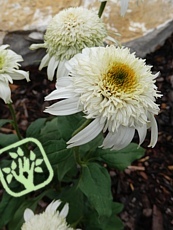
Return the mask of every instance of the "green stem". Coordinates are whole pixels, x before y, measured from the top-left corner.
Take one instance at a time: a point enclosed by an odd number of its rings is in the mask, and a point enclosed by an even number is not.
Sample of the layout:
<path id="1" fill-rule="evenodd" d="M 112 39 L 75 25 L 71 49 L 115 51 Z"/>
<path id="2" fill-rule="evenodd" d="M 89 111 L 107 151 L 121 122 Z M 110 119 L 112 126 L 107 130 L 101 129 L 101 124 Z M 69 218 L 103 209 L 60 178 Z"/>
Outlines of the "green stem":
<path id="1" fill-rule="evenodd" d="M 78 146 L 77 146 L 73 148 L 74 150 L 74 156 L 77 164 L 81 166 L 82 166 L 82 162 L 80 157 L 79 148 Z"/>
<path id="2" fill-rule="evenodd" d="M 20 140 L 22 140 L 23 139 L 20 133 L 17 123 L 16 115 L 13 107 L 11 103 L 9 103 L 8 106 L 11 113 L 12 119 L 13 120 L 12 124 L 14 128 L 19 139 Z"/>
<path id="3" fill-rule="evenodd" d="M 103 1 L 105 2 L 101 2 L 98 14 L 98 15 L 100 19 L 102 15 L 106 5 L 107 1 Z"/>

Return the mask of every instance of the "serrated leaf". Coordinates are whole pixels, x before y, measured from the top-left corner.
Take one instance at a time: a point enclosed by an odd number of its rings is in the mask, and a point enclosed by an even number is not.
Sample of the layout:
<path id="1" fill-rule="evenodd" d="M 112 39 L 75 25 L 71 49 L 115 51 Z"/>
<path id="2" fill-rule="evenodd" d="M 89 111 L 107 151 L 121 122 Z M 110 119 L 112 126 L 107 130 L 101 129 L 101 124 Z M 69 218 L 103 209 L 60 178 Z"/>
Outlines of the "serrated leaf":
<path id="1" fill-rule="evenodd" d="M 111 184 L 110 177 L 106 169 L 98 164 L 96 163 L 89 163 L 88 165 L 82 168 L 82 173 L 78 186 L 88 199 L 90 204 L 97 212 L 99 216 L 105 216 L 109 217 L 111 215 L 112 211 L 112 203 Z"/>
<path id="2" fill-rule="evenodd" d="M 11 165 L 11 169 L 15 170 L 17 167 L 17 165 L 15 161 L 13 161 Z"/>
<path id="3" fill-rule="evenodd" d="M 37 167 L 33 170 L 38 173 L 43 173 L 43 169 L 41 167 Z"/>
<path id="4" fill-rule="evenodd" d="M 35 163 L 36 166 L 38 166 L 42 164 L 43 160 L 44 159 L 37 159 Z"/>
<path id="5" fill-rule="evenodd" d="M 11 183 L 13 176 L 14 175 L 11 174 L 7 175 L 6 179 L 9 185 Z"/>
<path id="6" fill-rule="evenodd" d="M 36 159 L 36 155 L 35 154 L 33 151 L 30 151 L 30 160 L 33 161 Z"/>
<path id="7" fill-rule="evenodd" d="M 24 157 L 24 152 L 23 151 L 19 146 L 17 151 L 18 155 L 22 157 L 23 155 Z"/>
<path id="8" fill-rule="evenodd" d="M 11 168 L 7 167 L 5 168 L 3 168 L 2 171 L 3 171 L 7 174 L 11 172 Z"/>
<path id="9" fill-rule="evenodd" d="M 15 159 L 19 156 L 14 152 L 9 152 L 10 157 L 14 159 Z"/>
<path id="10" fill-rule="evenodd" d="M 102 150 L 101 149 L 99 153 L 103 161 L 109 165 L 111 167 L 115 168 L 119 170 L 123 170 L 129 166 L 134 161 L 141 158 L 143 155 L 144 157 L 145 149 L 141 148 L 142 147 L 138 148 L 138 145 L 134 143 L 131 143 L 130 145 L 123 149 L 118 151 Z"/>
<path id="11" fill-rule="evenodd" d="M 31 123 L 29 127 L 27 128 L 26 132 L 26 136 L 29 137 L 36 137 L 36 139 L 39 135 L 41 130 L 44 126 L 46 122 L 46 118 L 40 118 Z"/>

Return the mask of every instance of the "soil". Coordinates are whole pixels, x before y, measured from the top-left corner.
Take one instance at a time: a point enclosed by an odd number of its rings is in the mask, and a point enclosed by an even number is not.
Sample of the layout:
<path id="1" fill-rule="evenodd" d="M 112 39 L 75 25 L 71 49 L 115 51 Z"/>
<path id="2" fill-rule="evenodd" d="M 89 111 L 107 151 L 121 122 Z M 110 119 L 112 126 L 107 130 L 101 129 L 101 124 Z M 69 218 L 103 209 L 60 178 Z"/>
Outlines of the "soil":
<path id="1" fill-rule="evenodd" d="M 161 109 L 160 114 L 156 117 L 159 128 L 159 135 L 157 145 L 153 148 L 148 148 L 150 133 L 148 135 L 143 146 L 146 150 L 145 156 L 141 159 L 135 162 L 123 172 L 113 171 L 109 171 L 112 179 L 112 190 L 115 201 L 124 203 L 124 208 L 120 215 L 120 217 L 124 223 L 126 230 L 173 230 L 173 144 L 173 34 L 166 41 L 162 47 L 158 47 L 156 51 L 146 56 L 146 60 L 149 65 L 153 65 L 152 71 L 161 73 L 156 82 L 158 88 L 164 96 L 158 100 Z M 12 93 L 12 98 L 14 102 L 14 106 L 17 113 L 17 118 L 19 123 L 19 127 L 23 134 L 30 123 L 40 117 L 44 117 L 48 116 L 43 111 L 46 105 L 43 98 L 50 93 L 54 88 L 54 82 L 50 82 L 47 80 L 46 71 L 44 70 L 40 72 L 36 67 L 29 67 L 25 70 L 30 70 L 30 75 L 31 81 L 26 85 L 25 81 L 18 81 L 11 87 Z M 9 110 L 8 109 L 2 100 L 0 100 L 0 105 L 1 111 L 0 118 L 10 118 Z M 11 127 L 1 128 L 0 132 L 9 133 L 14 132 Z"/>

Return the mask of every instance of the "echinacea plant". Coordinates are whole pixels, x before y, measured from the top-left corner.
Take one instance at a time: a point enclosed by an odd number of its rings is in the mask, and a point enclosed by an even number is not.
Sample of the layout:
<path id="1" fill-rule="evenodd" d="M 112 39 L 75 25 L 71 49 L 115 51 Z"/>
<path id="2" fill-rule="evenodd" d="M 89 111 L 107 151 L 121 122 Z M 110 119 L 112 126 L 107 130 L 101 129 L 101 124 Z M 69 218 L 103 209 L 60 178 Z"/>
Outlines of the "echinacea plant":
<path id="1" fill-rule="evenodd" d="M 161 95 L 155 83 L 158 73 L 152 73 L 151 68 L 143 59 L 136 57 L 135 53 L 131 53 L 129 48 L 112 44 L 107 46 L 104 42 L 108 36 L 106 25 L 100 20 L 107 1 L 100 0 L 100 8 L 98 12 L 81 7 L 71 7 L 61 11 L 53 17 L 45 32 L 43 44 L 31 44 L 31 49 L 45 48 L 46 53 L 41 62 L 39 68 L 47 67 L 47 78 L 52 81 L 56 77 L 55 89 L 45 97 L 46 103 L 45 114 L 31 123 L 28 128 L 21 133 L 17 123 L 16 114 L 12 105 L 11 91 L 9 85 L 15 80 L 25 79 L 29 82 L 29 73 L 19 69 L 19 62 L 23 60 L 21 56 L 10 50 L 7 45 L 0 46 L 0 96 L 10 109 L 12 120 L 4 119 L 0 120 L 0 127 L 8 123 L 13 124 L 14 129 L 10 135 L 2 133 L 0 140 L 0 154 L 4 154 L 0 163 L 0 176 L 3 182 L 4 190 L 0 207 L 0 229 L 4 229 L 4 225 L 9 230 L 72 230 L 76 229 L 91 230 L 123 230 L 123 223 L 117 215 L 123 210 L 123 205 L 117 202 L 116 189 L 112 190 L 110 170 L 115 172 L 116 180 L 118 180 L 119 171 L 125 170 L 132 162 L 144 156 L 145 150 L 141 146 L 145 140 L 148 130 L 152 130 L 148 146 L 154 148 L 158 138 L 158 129 L 155 116 L 159 113 L 159 106 L 156 101 Z M 129 0 L 121 0 L 121 14 L 124 15 L 127 9 Z M 139 139 L 138 143 L 133 143 L 135 134 L 138 134 Z M 51 181 L 45 183 L 50 175 L 50 169 L 51 165 Z M 21 194 L 22 191 L 22 196 L 11 197 L 11 194 Z M 30 191 L 26 193 L 26 188 L 34 188 Z M 39 142 L 31 142 L 35 138 Z M 39 211 L 46 207 L 45 211 Z M 50 205 L 46 204 L 51 200 Z"/>

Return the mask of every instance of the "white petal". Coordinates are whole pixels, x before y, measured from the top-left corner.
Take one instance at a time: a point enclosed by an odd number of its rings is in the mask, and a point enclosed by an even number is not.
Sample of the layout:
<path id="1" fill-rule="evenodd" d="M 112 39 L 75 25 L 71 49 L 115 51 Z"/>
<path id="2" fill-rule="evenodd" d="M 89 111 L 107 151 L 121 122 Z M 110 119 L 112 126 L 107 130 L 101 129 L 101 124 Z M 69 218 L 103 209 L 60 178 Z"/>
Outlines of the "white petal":
<path id="1" fill-rule="evenodd" d="M 147 125 L 146 124 L 141 127 L 136 128 L 138 132 L 139 136 L 139 146 L 142 144 L 146 136 L 147 132 Z"/>
<path id="2" fill-rule="evenodd" d="M 5 81 L 3 82 L 9 83 L 7 82 L 13 83 L 13 81 L 10 75 L 11 74 L 4 73 L 2 74 L 0 74 L 0 80 Z"/>
<path id="3" fill-rule="evenodd" d="M 1 45 L 0 47 L 0 51 L 4 50 L 10 46 L 11 45 Z"/>
<path id="4" fill-rule="evenodd" d="M 57 68 L 59 61 L 60 60 L 56 60 L 55 56 L 52 56 L 48 64 L 47 72 L 48 78 L 51 82 L 52 81 L 54 76 L 55 70 Z"/>
<path id="5" fill-rule="evenodd" d="M 81 111 L 82 110 L 78 108 L 78 104 L 79 98 L 68 98 L 70 99 L 66 99 L 56 103 L 52 105 L 47 108 L 46 108 L 44 112 L 51 113 L 49 114 L 56 115 L 67 115 L 74 114 Z"/>
<path id="6" fill-rule="evenodd" d="M 135 130 L 134 128 L 124 127 L 125 126 L 120 126 L 118 130 L 115 132 L 114 133 L 110 132 L 109 132 L 104 140 L 102 146 L 100 147 L 107 148 L 111 148 L 115 150 L 118 150 L 123 148 L 130 143 L 134 136 Z"/>
<path id="7" fill-rule="evenodd" d="M 48 65 L 50 58 L 49 54 L 46 54 L 42 59 L 40 64 L 39 69 L 40 70 L 45 67 L 48 66 Z"/>
<path id="8" fill-rule="evenodd" d="M 56 76 L 57 80 L 58 79 L 62 77 L 67 76 L 69 71 L 67 69 L 65 65 L 67 61 L 65 59 L 64 61 L 60 61 L 57 71 Z"/>
<path id="9" fill-rule="evenodd" d="M 24 218 L 25 222 L 30 220 L 34 215 L 33 211 L 32 210 L 27 208 L 24 212 Z"/>
<path id="10" fill-rule="evenodd" d="M 121 0 L 121 16 L 124 16 L 127 10 L 128 6 L 128 4 L 129 0 Z"/>
<path id="11" fill-rule="evenodd" d="M 54 213 L 59 206 L 60 206 L 61 202 L 62 201 L 58 200 L 56 201 L 52 201 L 47 207 L 45 211 L 45 212 L 49 213 L 48 212 Z"/>
<path id="12" fill-rule="evenodd" d="M 41 48 L 46 48 L 44 43 L 42 44 L 33 44 L 29 47 L 32 51 L 33 50 Z"/>
<path id="13" fill-rule="evenodd" d="M 158 72 L 154 75 L 154 79 L 160 76 L 161 74 L 162 73 Z"/>
<path id="14" fill-rule="evenodd" d="M 112 149 L 113 150 L 119 150 L 124 148 L 129 145 L 132 140 L 134 136 L 135 130 L 134 128 L 126 128 L 125 134 L 123 135 L 121 140 L 118 145 L 114 145 Z"/>
<path id="15" fill-rule="evenodd" d="M 69 208 L 69 204 L 68 203 L 66 204 L 65 205 L 61 211 L 60 214 L 61 217 L 66 218 L 67 214 L 68 216 Z"/>
<path id="16" fill-rule="evenodd" d="M 9 73 L 9 74 L 12 78 L 14 80 L 18 80 L 27 79 L 25 80 L 30 81 L 29 76 L 29 72 L 28 72 L 21 70 L 17 70 L 13 69 L 13 72 Z"/>
<path id="17" fill-rule="evenodd" d="M 67 86 L 66 88 L 62 88 L 57 90 L 55 90 L 52 92 L 47 96 L 45 98 L 46 101 L 59 99 L 68 98 L 75 97 L 76 95 L 77 94 L 72 91 L 70 91 L 70 90 Z"/>
<path id="18" fill-rule="evenodd" d="M 73 77 L 63 76 L 65 77 L 58 78 L 56 82 L 56 88 L 59 89 L 62 87 L 66 87 L 67 86 L 72 85 L 72 81 L 73 83 L 72 78 Z"/>
<path id="19" fill-rule="evenodd" d="M 148 147 L 154 147 L 156 145 L 158 138 L 158 128 L 156 120 L 153 114 L 150 114 L 151 128 L 151 138 L 150 143 Z"/>
<path id="20" fill-rule="evenodd" d="M 67 144 L 71 144 L 66 148 L 70 148 L 74 146 L 78 146 L 86 143 L 92 140 L 103 130 L 104 124 L 100 124 L 100 119 L 97 118 L 95 119 L 86 127 L 81 131 L 78 133 L 67 142 Z"/>
<path id="21" fill-rule="evenodd" d="M 0 82 L 0 98 L 2 98 L 6 104 L 13 102 L 11 100 L 11 91 L 8 83 L 1 81 Z"/>

